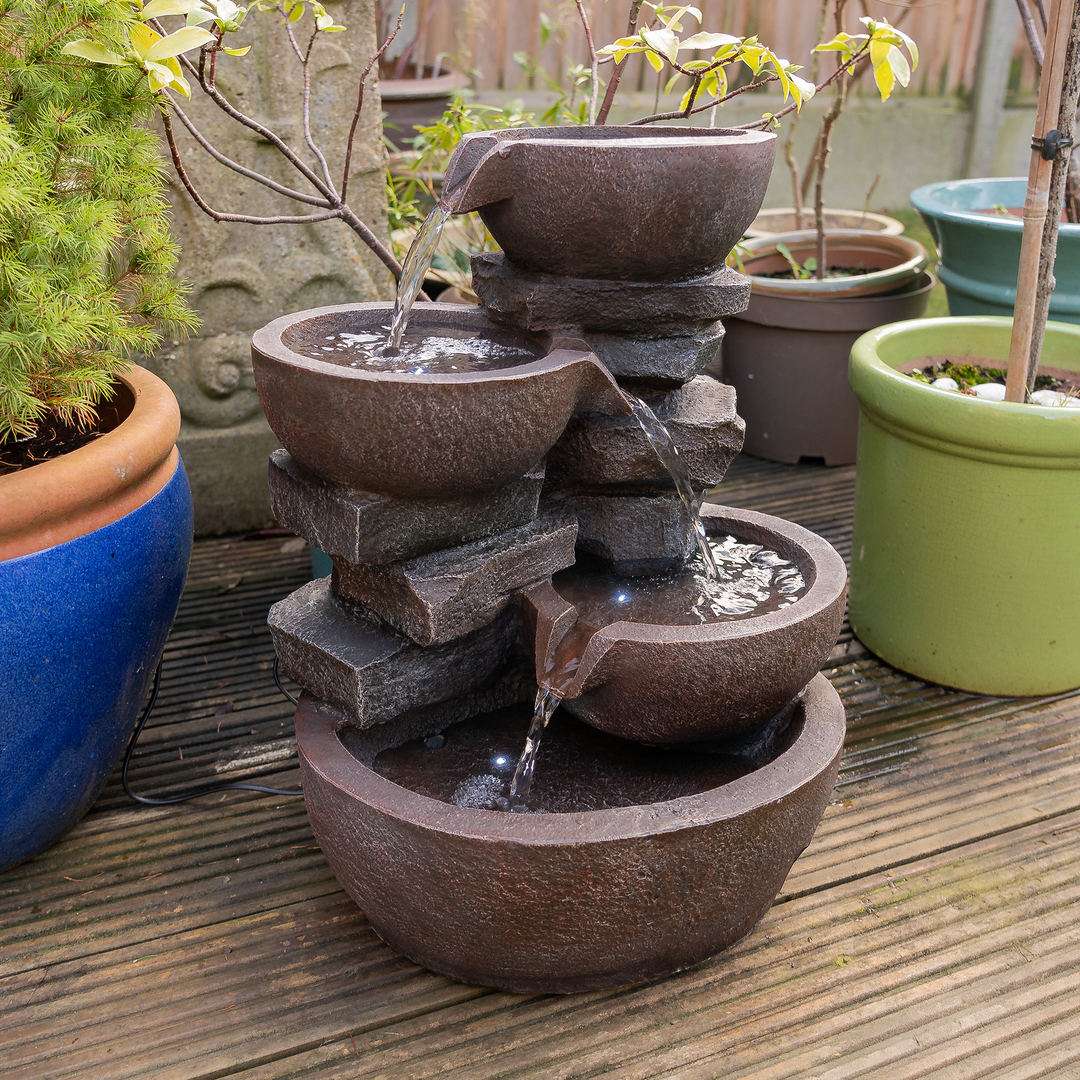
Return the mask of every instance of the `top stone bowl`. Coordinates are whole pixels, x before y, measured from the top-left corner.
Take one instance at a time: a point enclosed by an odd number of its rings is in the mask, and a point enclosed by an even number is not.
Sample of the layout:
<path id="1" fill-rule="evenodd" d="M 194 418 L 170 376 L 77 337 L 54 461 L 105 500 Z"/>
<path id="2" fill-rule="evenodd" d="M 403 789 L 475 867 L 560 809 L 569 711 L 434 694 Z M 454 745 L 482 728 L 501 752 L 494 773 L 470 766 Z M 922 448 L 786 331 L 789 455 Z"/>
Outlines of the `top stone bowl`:
<path id="1" fill-rule="evenodd" d="M 598 127 L 520 128 L 466 135 L 448 165 L 443 186 L 443 202 L 456 213 L 477 210 L 509 261 L 522 271 L 576 278 L 656 282 L 689 280 L 717 269 L 758 213 L 768 185 L 775 154 L 775 135 L 763 132 L 688 128 Z"/>

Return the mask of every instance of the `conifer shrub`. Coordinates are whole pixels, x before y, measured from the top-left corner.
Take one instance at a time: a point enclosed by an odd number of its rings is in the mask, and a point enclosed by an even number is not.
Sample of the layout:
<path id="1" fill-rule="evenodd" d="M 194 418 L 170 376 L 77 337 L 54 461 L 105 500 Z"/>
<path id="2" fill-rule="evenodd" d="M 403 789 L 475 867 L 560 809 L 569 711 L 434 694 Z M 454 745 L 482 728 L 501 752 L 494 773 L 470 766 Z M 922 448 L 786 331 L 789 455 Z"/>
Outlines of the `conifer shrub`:
<path id="1" fill-rule="evenodd" d="M 33 436 L 41 422 L 51 417 L 81 429 L 94 422 L 96 404 L 112 395 L 115 375 L 127 368 L 132 352 L 153 350 L 163 332 L 178 333 L 197 322 L 184 300 L 184 288 L 172 275 L 178 252 L 169 231 L 162 162 L 154 134 L 144 125 L 157 106 L 144 76 L 127 68 L 91 65 L 60 52 L 65 43 L 88 34 L 121 47 L 130 6 L 118 0 L 0 0 L 0 444 Z"/>

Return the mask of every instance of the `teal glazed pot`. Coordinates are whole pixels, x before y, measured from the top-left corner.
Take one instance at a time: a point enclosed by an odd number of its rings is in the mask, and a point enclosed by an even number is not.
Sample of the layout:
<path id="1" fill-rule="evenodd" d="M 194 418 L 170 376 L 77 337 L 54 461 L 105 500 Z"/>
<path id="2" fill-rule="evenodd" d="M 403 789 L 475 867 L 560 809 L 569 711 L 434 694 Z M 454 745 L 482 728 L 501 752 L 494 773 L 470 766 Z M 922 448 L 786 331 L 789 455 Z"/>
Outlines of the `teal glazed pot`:
<path id="1" fill-rule="evenodd" d="M 81 819 L 100 793 L 131 734 L 178 607 L 192 546 L 192 501 L 185 472 L 174 446 L 180 414 L 169 388 L 149 372 L 135 368 L 121 377 L 116 427 L 81 449 L 0 478 L 0 778 L 0 871 L 21 862 L 55 842 Z"/>
<path id="2" fill-rule="evenodd" d="M 1028 182 L 1023 178 L 957 180 L 927 185 L 916 189 L 909 199 L 930 230 L 941 255 L 936 274 L 946 286 L 950 315 L 1013 315 L 1023 227 L 1022 218 L 992 213 L 994 207 L 1023 208 Z M 1080 224 L 1061 224 L 1054 272 L 1057 284 L 1051 298 L 1049 319 L 1080 324 Z"/>
<path id="3" fill-rule="evenodd" d="M 871 651 L 895 667 L 932 682 L 972 692 L 1006 696 L 1048 695 L 1080 687 L 1080 409 L 992 401 L 929 386 L 904 375 L 924 357 L 946 355 L 1003 366 L 1009 350 L 1012 319 L 964 316 L 883 326 L 861 337 L 852 349 L 849 380 L 861 406 L 848 615 L 854 632 Z M 1042 367 L 1080 378 L 1080 327 L 1049 323 L 1042 353 Z"/>

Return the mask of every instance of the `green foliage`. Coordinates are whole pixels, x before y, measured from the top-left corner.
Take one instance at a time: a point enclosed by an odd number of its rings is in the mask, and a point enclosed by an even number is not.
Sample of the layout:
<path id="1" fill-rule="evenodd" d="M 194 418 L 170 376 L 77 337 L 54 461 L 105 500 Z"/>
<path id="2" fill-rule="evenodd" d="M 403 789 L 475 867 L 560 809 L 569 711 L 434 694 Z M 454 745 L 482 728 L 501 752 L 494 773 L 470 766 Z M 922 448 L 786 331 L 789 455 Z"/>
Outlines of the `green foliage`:
<path id="1" fill-rule="evenodd" d="M 801 266 L 794 257 L 786 244 L 782 243 L 776 243 L 776 250 L 788 263 L 791 269 L 792 275 L 795 280 L 807 280 L 814 276 L 817 265 L 816 257 L 808 257 Z"/>
<path id="2" fill-rule="evenodd" d="M 63 46 L 81 32 L 91 31 L 104 48 L 120 49 L 129 7 L 118 0 L 0 0 L 0 439 L 29 435 L 50 411 L 69 423 L 83 425 L 91 419 L 94 404 L 110 395 L 113 375 L 127 367 L 131 352 L 152 350 L 162 329 L 174 330 L 196 324 L 171 273 L 178 253 L 169 233 L 161 164 L 153 134 L 136 122 L 149 118 L 154 108 L 148 81 L 114 64 L 86 64 L 61 54 Z"/>

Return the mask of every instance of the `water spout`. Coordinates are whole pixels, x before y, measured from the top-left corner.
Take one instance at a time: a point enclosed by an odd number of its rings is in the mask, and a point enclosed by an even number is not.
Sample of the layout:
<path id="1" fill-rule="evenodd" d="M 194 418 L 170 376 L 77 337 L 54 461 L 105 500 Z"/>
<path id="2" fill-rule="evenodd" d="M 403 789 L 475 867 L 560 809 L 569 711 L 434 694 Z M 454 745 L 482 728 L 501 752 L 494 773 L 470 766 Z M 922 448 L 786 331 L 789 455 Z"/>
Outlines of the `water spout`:
<path id="1" fill-rule="evenodd" d="M 412 243 L 402 267 L 401 279 L 398 285 L 387 349 L 396 351 L 400 348 L 412 308 L 438 246 L 445 223 L 453 212 L 440 201 L 427 216 Z"/>

